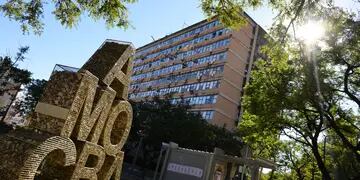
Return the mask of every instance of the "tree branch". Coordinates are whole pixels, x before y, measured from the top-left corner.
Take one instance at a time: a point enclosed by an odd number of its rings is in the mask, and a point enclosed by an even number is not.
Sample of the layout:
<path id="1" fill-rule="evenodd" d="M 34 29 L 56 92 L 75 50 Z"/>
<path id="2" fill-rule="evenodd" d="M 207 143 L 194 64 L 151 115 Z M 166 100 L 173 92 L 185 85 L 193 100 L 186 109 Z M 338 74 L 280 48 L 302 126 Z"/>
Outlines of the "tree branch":
<path id="1" fill-rule="evenodd" d="M 311 144 L 302 134 L 301 137 L 302 135 L 305 141 L 303 141 L 292 136 L 288 134 L 283 130 L 282 131 L 285 135 L 291 139 L 293 139 L 295 141 L 308 146 L 312 146 Z"/>
<path id="2" fill-rule="evenodd" d="M 296 19 L 297 19 L 301 12 L 305 4 L 305 0 L 301 0 L 300 4 L 295 13 L 295 16 L 292 18 L 291 19 L 287 27 L 286 28 L 284 35 L 281 40 L 281 44 L 283 44 L 285 41 L 286 35 L 289 30 L 289 29 Z"/>
<path id="3" fill-rule="evenodd" d="M 344 77 L 344 93 L 353 101 L 360 107 L 360 101 L 355 95 L 350 92 L 349 87 L 349 77 L 353 74 L 353 70 L 360 67 L 360 65 L 354 65 L 356 66 L 351 65 L 349 66 L 348 66 L 345 72 Z"/>
<path id="4" fill-rule="evenodd" d="M 326 117 L 328 121 L 330 126 L 332 126 L 332 128 L 335 132 L 340 138 L 345 146 L 346 146 L 351 150 L 352 150 L 355 155 L 358 162 L 360 162 L 360 153 L 358 152 L 360 149 L 358 149 L 358 147 L 353 145 L 341 131 L 339 126 L 338 126 L 334 120 L 334 117 L 330 114 L 325 114 L 325 118 Z"/>

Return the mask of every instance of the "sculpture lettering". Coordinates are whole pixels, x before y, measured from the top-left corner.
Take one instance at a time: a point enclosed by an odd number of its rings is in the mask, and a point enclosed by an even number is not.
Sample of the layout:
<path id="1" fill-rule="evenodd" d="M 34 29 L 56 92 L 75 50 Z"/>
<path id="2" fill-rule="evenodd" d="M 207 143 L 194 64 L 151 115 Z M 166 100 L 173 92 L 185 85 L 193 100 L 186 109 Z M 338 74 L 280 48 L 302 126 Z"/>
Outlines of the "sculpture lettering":
<path id="1" fill-rule="evenodd" d="M 85 64 L 78 72 L 57 72 L 53 73 L 35 110 L 36 114 L 31 120 L 30 127 L 44 134 L 50 138 L 42 138 L 35 147 L 29 147 L 24 156 L 22 167 L 17 171 L 13 170 L 8 172 L 19 179 L 33 179 L 36 173 L 51 177 L 45 178 L 80 179 L 120 179 L 120 175 L 124 153 L 121 150 L 125 143 L 130 131 L 132 119 L 132 107 L 127 100 L 134 49 L 130 44 L 106 41 Z M 0 137 L 0 140 L 8 141 L 12 139 L 9 134 L 6 138 Z M 0 172 L 6 172 L 6 167 L 0 166 Z M 55 151 L 62 156 L 51 155 Z M 61 171 L 51 170 L 53 167 L 61 169 Z M 39 163 L 47 163 L 52 165 L 45 164 L 43 168 Z M 19 131 L 13 137 L 21 136 Z M 48 172 L 42 172 L 48 168 Z"/>

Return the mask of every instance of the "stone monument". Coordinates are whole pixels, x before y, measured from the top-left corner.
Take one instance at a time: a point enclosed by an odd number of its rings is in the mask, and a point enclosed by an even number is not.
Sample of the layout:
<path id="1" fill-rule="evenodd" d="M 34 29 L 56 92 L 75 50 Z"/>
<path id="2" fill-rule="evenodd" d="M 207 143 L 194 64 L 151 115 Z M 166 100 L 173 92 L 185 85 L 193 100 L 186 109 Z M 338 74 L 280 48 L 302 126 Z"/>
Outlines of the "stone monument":
<path id="1" fill-rule="evenodd" d="M 133 46 L 129 43 L 107 40 L 90 58 L 78 72 L 59 71 L 52 74 L 31 118 L 29 128 L 19 129 L 5 135 L 0 136 L 0 179 L 10 180 L 17 179 L 23 180 L 42 179 L 89 179 L 93 180 L 100 179 L 120 179 L 123 158 L 124 154 L 121 150 L 128 136 L 132 120 L 132 107 L 127 100 L 134 50 Z"/>

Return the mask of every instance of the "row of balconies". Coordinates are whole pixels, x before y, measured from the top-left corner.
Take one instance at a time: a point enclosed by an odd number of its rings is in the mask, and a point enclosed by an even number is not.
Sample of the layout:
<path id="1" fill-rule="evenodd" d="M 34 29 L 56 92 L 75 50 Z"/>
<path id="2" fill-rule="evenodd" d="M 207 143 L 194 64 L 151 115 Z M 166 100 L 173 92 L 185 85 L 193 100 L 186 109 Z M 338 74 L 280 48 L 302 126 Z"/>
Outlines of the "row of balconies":
<path id="1" fill-rule="evenodd" d="M 216 31 L 220 29 L 224 28 L 221 24 L 220 26 L 216 26 L 212 28 L 208 29 L 205 31 L 198 33 L 195 34 L 186 38 L 180 40 L 168 45 L 158 48 L 155 49 L 144 54 L 138 57 L 140 58 L 140 59 L 150 54 L 155 53 L 160 51 L 171 47 L 182 43 L 187 41 L 198 37 L 209 33 L 213 31 Z M 185 30 L 187 31 L 183 33 L 186 33 L 188 31 L 190 31 L 197 28 L 203 25 L 200 25 L 198 26 L 188 30 Z M 167 39 L 161 40 L 164 41 L 165 41 L 172 38 L 171 34 Z M 206 23 L 208 23 L 207 21 Z"/>
<path id="2" fill-rule="evenodd" d="M 184 58 L 171 61 L 162 64 L 162 65 L 151 68 L 147 68 L 149 69 L 139 71 L 139 73 L 135 73 L 132 75 L 136 75 L 149 72 L 152 71 L 158 70 L 164 68 L 174 65 L 186 62 L 206 56 L 213 54 L 220 53 L 218 52 L 225 51 L 222 49 L 226 49 L 227 46 L 225 46 L 208 52 L 197 54 Z M 211 44 L 211 43 L 225 39 L 227 38 L 222 37 L 224 38 L 215 39 L 214 41 L 210 41 L 206 44 Z M 167 56 L 170 57 L 174 57 L 174 59 L 176 58 L 174 54 L 171 54 Z M 227 36 L 230 37 L 230 36 L 231 35 Z"/>
<path id="3" fill-rule="evenodd" d="M 205 67 L 209 68 L 215 66 L 220 63 L 214 62 L 212 63 L 201 64 L 197 66 L 193 66 L 189 68 L 187 67 L 178 70 L 171 73 L 165 74 L 155 77 L 145 78 L 134 81 L 131 83 L 145 82 L 161 78 L 166 77 L 170 75 L 175 75 L 181 73 L 185 73 L 198 70 Z M 193 60 L 199 58 L 211 55 L 211 54 L 215 54 L 227 51 L 227 46 L 225 46 L 214 50 L 213 51 L 200 54 L 198 54 L 185 58 L 186 59 L 170 62 L 165 64 L 161 67 L 152 69 L 152 71 L 154 71 L 163 68 L 178 64 L 183 63 L 185 63 Z M 150 71 L 145 71 L 148 72 Z"/>
<path id="4" fill-rule="evenodd" d="M 222 65 L 226 62 L 222 61 L 219 61 L 221 62 L 215 62 L 212 64 L 203 64 L 193 67 L 182 69 L 175 71 L 169 74 L 160 75 L 160 76 L 143 79 L 140 83 L 150 81 L 162 78 L 167 77 L 171 75 L 178 75 L 187 73 L 200 70 L 202 69 L 206 69 L 219 66 L 220 65 Z M 154 86 L 151 88 L 156 89 L 167 87 L 172 87 L 180 85 L 196 83 L 196 82 L 200 82 L 209 81 L 217 77 L 221 77 L 223 75 L 216 74 L 212 74 L 208 76 L 201 76 L 196 78 L 179 81 L 174 82 L 166 84 L 162 84 L 157 86 Z M 138 87 L 137 92 L 141 92 L 146 90 L 146 88 L 139 88 Z M 130 93 L 134 91 L 134 89 L 130 89 Z"/>
<path id="5" fill-rule="evenodd" d="M 135 65 L 134 67 L 137 67 L 154 61 L 158 60 L 162 58 L 171 57 L 169 58 L 173 57 L 176 58 L 176 54 L 178 53 L 185 52 L 189 50 L 189 48 L 185 46 L 181 49 L 179 49 L 179 50 L 166 55 L 160 55 L 156 57 L 147 59 L 142 62 Z M 209 40 L 196 44 L 191 47 L 190 48 L 190 49 L 194 49 L 217 41 L 222 40 L 226 38 L 230 38 L 231 37 L 231 33 L 230 33 L 219 36 Z M 168 48 L 174 46 L 178 44 L 177 42 L 176 44 L 172 44 L 168 46 Z M 216 28 L 214 29 L 211 30 L 214 31 L 219 30 Z M 194 37 L 187 39 L 188 40 L 192 39 Z M 182 40 L 181 43 L 183 42 Z M 156 50 L 159 51 L 161 50 Z M 152 53 L 147 53 L 150 54 Z"/>

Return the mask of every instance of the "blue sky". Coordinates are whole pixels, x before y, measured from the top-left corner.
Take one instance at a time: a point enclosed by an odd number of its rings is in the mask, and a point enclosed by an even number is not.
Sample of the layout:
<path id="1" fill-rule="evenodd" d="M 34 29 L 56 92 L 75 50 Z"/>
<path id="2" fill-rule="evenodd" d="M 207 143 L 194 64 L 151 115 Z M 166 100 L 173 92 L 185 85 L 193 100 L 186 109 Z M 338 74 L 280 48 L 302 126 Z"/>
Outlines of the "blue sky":
<path id="1" fill-rule="evenodd" d="M 67 29 L 58 22 L 51 13 L 51 6 L 46 6 L 44 19 L 45 25 L 44 33 L 40 36 L 31 34 L 27 35 L 23 35 L 17 22 L 11 21 L 0 15 L 0 55 L 15 55 L 19 46 L 30 46 L 30 51 L 27 56 L 27 60 L 21 63 L 20 67 L 26 68 L 33 72 L 33 77 L 48 79 L 50 73 L 55 64 L 62 64 L 76 67 L 80 67 L 92 54 L 101 44 L 106 39 L 114 39 L 128 41 L 132 42 L 137 48 L 152 41 L 152 36 L 157 39 L 202 20 L 205 18 L 199 6 L 199 0 L 138 0 L 138 2 L 128 6 L 130 13 L 129 18 L 134 28 L 130 28 L 126 30 L 117 28 L 107 29 L 104 22 L 100 21 L 95 22 L 91 19 L 83 15 L 78 26 L 72 29 Z M 271 25 L 274 16 L 268 8 L 260 8 L 255 11 L 247 10 L 247 11 L 253 19 L 266 29 Z M 338 0 L 338 3 L 346 8 L 352 8 L 355 4 L 350 0 Z"/>

